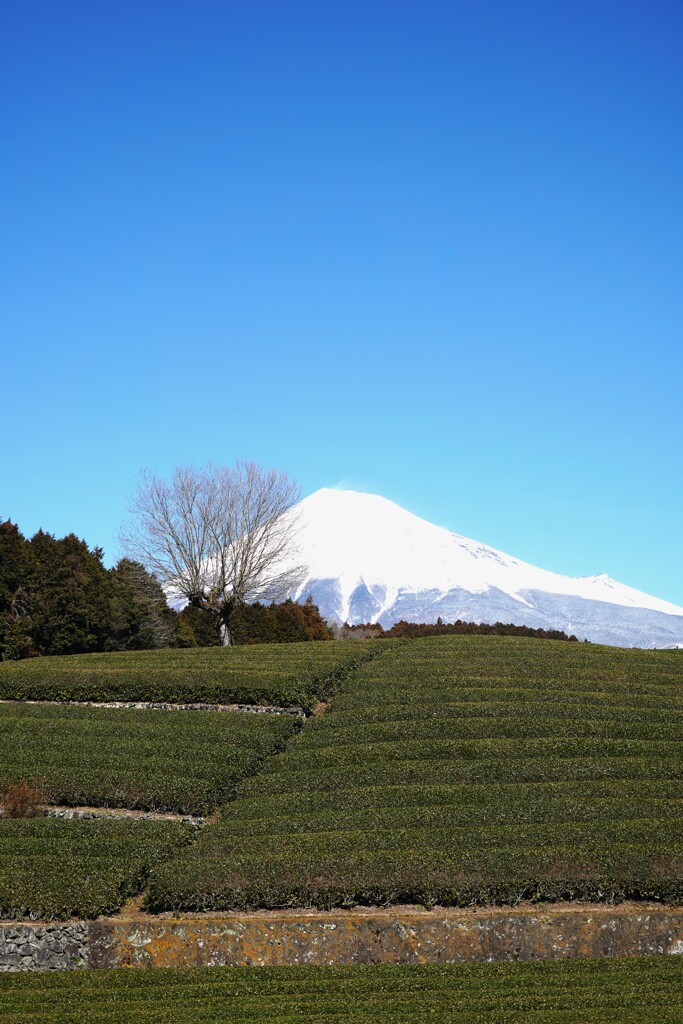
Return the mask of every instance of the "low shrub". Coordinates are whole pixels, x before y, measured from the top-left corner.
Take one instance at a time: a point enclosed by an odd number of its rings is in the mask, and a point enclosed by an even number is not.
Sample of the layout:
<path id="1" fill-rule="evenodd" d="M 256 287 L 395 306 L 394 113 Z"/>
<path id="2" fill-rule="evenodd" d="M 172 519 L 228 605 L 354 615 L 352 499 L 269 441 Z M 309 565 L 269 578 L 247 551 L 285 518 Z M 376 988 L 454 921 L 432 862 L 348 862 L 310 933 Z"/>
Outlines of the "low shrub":
<path id="1" fill-rule="evenodd" d="M 45 802 L 45 793 L 44 788 L 26 780 L 22 780 L 15 782 L 9 782 L 0 793 L 0 810 L 4 819 L 21 818 L 32 818 L 42 815 Z"/>

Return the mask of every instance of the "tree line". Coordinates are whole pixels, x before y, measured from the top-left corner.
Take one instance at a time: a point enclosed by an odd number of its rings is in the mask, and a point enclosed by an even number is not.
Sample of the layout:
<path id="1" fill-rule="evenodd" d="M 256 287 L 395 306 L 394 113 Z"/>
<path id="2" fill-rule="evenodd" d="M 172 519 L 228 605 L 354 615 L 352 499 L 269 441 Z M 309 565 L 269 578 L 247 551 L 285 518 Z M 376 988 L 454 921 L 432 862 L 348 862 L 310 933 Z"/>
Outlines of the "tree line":
<path id="1" fill-rule="evenodd" d="M 358 638 L 362 639 L 375 638 L 383 639 L 400 638 L 414 638 L 445 635 L 494 635 L 527 637 L 578 642 L 578 638 L 560 630 L 536 628 L 508 623 L 497 622 L 493 624 L 468 622 L 459 619 L 452 623 L 446 623 L 439 617 L 436 623 L 415 623 L 402 620 L 394 624 L 390 629 L 386 630 L 378 623 L 372 623 L 337 626 L 334 631 L 336 637 L 340 639 Z"/>
<path id="2" fill-rule="evenodd" d="M 168 606 L 164 591 L 155 576 L 139 561 L 123 557 L 111 570 L 104 566 L 102 548 L 90 546 L 72 533 L 60 539 L 40 529 L 31 539 L 25 537 L 17 525 L 9 520 L 0 521 L 0 659 L 19 659 L 33 656 L 218 645 L 221 641 L 215 627 L 215 616 L 205 608 L 189 605 L 179 613 Z M 242 605 L 235 610 L 231 627 L 234 643 L 285 642 L 330 638 L 330 632 L 310 598 L 303 606 L 291 601 Z"/>

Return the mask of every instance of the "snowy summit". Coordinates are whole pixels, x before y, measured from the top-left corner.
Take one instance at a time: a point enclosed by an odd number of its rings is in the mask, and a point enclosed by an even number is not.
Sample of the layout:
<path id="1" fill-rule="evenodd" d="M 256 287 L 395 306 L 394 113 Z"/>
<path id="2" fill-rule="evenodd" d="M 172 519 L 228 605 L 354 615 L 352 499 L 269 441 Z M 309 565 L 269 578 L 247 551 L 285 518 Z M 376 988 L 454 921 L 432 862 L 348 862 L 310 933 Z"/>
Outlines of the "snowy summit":
<path id="1" fill-rule="evenodd" d="M 507 622 L 534 627 L 560 629 L 597 642 L 631 646 L 673 646 L 683 642 L 683 609 L 617 582 L 605 574 L 586 577 L 568 577 L 538 568 L 488 546 L 429 523 L 379 495 L 322 488 L 298 504 L 300 560 L 307 566 L 306 579 L 293 596 L 302 599 L 311 593 L 325 618 L 339 622 L 380 622 L 385 628 L 397 621 L 434 622 L 439 616 L 445 621 Z"/>

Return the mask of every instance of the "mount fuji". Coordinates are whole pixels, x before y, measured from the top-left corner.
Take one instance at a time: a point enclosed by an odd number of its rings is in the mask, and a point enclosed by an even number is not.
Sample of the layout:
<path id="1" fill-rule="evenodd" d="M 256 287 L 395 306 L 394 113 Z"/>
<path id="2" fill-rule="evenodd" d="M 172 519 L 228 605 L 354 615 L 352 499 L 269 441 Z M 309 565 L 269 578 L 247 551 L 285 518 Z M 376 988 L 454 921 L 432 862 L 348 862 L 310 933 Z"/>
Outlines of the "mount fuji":
<path id="1" fill-rule="evenodd" d="M 323 488 L 301 501 L 297 507 L 299 560 L 306 568 L 305 579 L 290 596 L 299 600 L 311 595 L 325 618 L 338 623 L 378 622 L 387 628 L 399 620 L 427 622 L 460 620 L 492 623 L 499 621 L 538 628 L 559 629 L 589 641 L 620 646 L 661 647 L 683 646 L 683 608 L 628 587 L 603 574 L 586 577 L 568 577 L 538 568 L 483 544 L 431 524 L 378 495 Z"/>

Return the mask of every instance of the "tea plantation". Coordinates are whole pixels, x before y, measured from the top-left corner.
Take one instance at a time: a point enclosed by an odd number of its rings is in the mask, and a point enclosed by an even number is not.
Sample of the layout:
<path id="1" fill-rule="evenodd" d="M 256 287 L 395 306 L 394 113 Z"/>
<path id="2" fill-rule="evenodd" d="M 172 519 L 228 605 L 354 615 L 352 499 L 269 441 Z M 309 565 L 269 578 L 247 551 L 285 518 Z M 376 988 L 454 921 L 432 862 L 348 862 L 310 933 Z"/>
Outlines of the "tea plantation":
<path id="1" fill-rule="evenodd" d="M 234 796 L 236 783 L 259 769 L 266 757 L 282 748 L 302 723 L 295 716 L 204 711 L 166 711 L 41 703 L 40 699 L 229 702 L 312 705 L 334 688 L 341 676 L 372 654 L 372 645 L 329 642 L 235 648 L 33 659 L 27 662 L 0 662 L 0 685 L 6 701 L 0 703 L 0 793 L 9 783 L 30 782 L 47 803 L 206 815 Z M 196 839 L 196 831 L 174 823 L 98 820 L 0 819 L 0 916 L 52 919 L 72 916 L 91 917 L 118 909 L 127 897 L 144 889 L 151 866 L 168 858 L 178 845 Z"/>
<path id="2" fill-rule="evenodd" d="M 447 638 L 395 642 L 346 679 L 326 715 L 308 721 L 284 752 L 268 761 L 262 772 L 238 786 L 238 799 L 224 807 L 221 823 L 204 830 L 197 844 L 152 872 L 147 902 L 151 910 L 411 903 L 455 905 L 532 900 L 588 899 L 614 901 L 630 898 L 680 902 L 683 892 L 683 652 L 634 651 L 503 637 Z"/>
<path id="3" fill-rule="evenodd" d="M 207 814 L 222 804 L 221 820 L 198 833 L 171 822 L 0 820 L 0 914 L 33 917 L 91 916 L 119 907 L 128 894 L 145 892 L 145 906 L 152 912 L 397 903 L 464 905 L 523 900 L 650 899 L 680 904 L 683 891 L 683 652 L 649 652 L 507 637 L 446 637 L 415 640 L 307 644 L 55 658 L 0 666 L 5 703 L 0 703 L 0 784 L 28 779 L 42 784 L 49 802 Z M 336 693 L 326 712 L 300 723 L 295 717 L 202 711 L 182 712 L 20 703 L 22 697 L 228 702 L 239 692 L 253 701 L 313 704 Z"/>
<path id="4" fill-rule="evenodd" d="M 259 1024 L 348 1024 L 381 1020 L 385 1024 L 547 1024 L 679 1024 L 683 1017 L 683 963 L 680 957 L 663 958 L 433 966 L 318 967 L 165 969 L 69 972 L 36 976 L 0 975 L 0 1018 L 7 1024 L 146 1024 L 171 1021 L 186 1024 L 245 1022 Z"/>
<path id="5" fill-rule="evenodd" d="M 373 652 L 373 642 L 346 643 L 329 641 L 316 643 L 268 644 L 227 648 L 218 647 L 43 657 L 14 662 L 0 662 L 0 700 L 117 701 L 236 703 L 302 707 L 309 711 L 317 701 L 330 695 L 339 676 Z"/>
<path id="6" fill-rule="evenodd" d="M 125 900 L 143 887 L 152 863 L 159 859 L 165 859 L 180 846 L 191 841 L 193 830 L 190 826 L 167 822 L 100 819 L 89 821 L 70 821 L 48 818 L 0 821 L 0 918 L 59 919 L 73 916 L 90 917 L 117 911 Z"/>
<path id="7" fill-rule="evenodd" d="M 223 713 L 207 711 L 178 712 L 14 703 L 0 704 L 0 791 L 8 783 L 29 780 L 39 785 L 48 803 L 138 809 L 200 815 L 210 814 L 220 803 L 232 799 L 237 781 L 256 771 L 266 756 L 282 748 L 299 725 L 299 720 L 289 715 Z"/>

